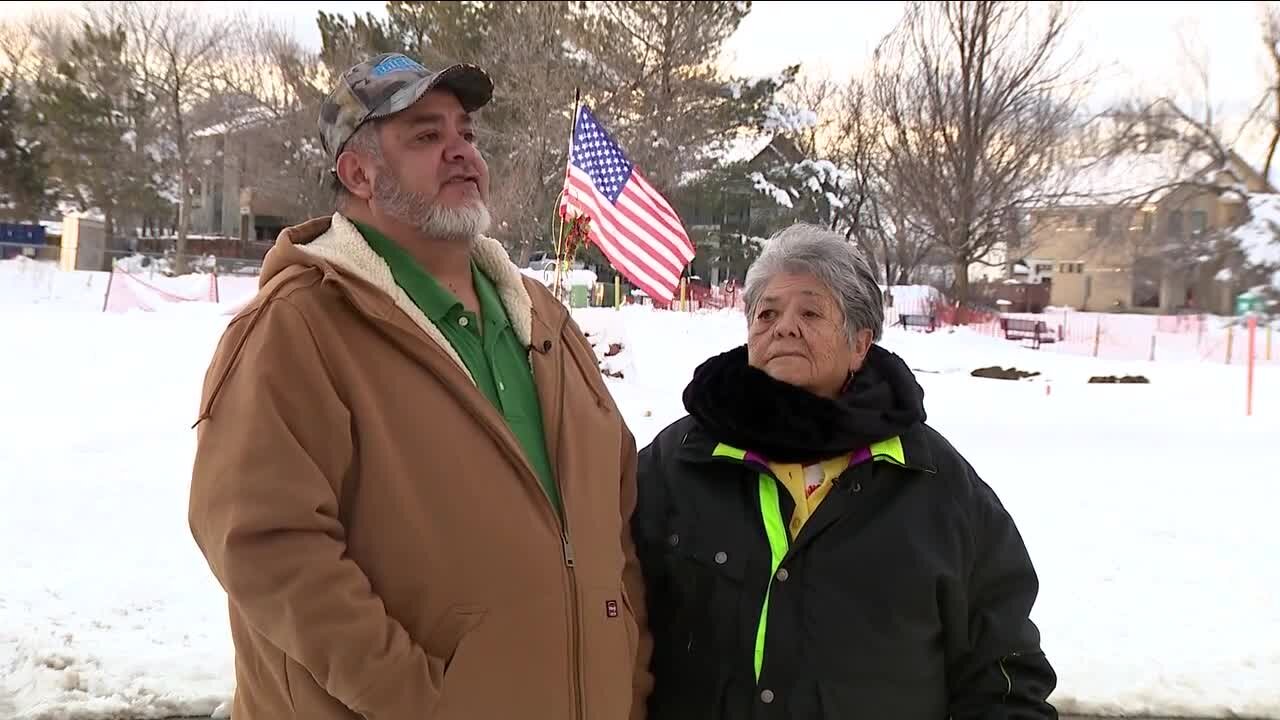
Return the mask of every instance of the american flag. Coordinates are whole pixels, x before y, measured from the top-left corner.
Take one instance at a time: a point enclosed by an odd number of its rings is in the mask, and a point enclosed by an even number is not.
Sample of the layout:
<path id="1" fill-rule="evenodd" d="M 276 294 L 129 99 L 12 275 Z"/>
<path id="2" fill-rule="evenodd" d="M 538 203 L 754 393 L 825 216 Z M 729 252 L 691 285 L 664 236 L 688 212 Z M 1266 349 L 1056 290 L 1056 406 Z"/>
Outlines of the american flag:
<path id="1" fill-rule="evenodd" d="M 584 103 L 579 109 L 573 134 L 561 208 L 562 213 L 571 210 L 589 217 L 589 240 L 600 248 L 615 268 L 646 294 L 656 300 L 671 302 L 686 266 L 696 253 L 676 210 L 648 183 Z"/>

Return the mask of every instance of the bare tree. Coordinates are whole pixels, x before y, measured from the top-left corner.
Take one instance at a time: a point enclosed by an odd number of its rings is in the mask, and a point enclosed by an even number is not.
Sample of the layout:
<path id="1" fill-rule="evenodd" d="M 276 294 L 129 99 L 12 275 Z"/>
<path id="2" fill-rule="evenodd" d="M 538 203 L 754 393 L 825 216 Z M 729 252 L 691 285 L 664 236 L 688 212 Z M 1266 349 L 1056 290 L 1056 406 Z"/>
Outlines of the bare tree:
<path id="1" fill-rule="evenodd" d="M 918 231 L 907 219 L 907 211 L 895 193 L 910 189 L 893 187 L 886 175 L 886 116 L 876 106 L 870 83 L 855 76 L 839 93 L 838 120 L 834 133 L 837 144 L 835 154 L 846 171 L 845 209 L 842 218 L 844 233 L 858 242 L 865 252 L 879 261 L 886 285 L 905 284 L 933 249 L 934 242 L 930 234 Z"/>
<path id="2" fill-rule="evenodd" d="M 803 75 L 782 90 L 781 99 L 786 106 L 815 113 L 814 122 L 803 124 L 790 133 L 799 150 L 808 157 L 815 157 L 825 154 L 827 149 L 841 144 L 843 132 L 841 107 L 843 88 L 826 73 L 818 75 Z"/>
<path id="3" fill-rule="evenodd" d="M 185 273 L 187 242 L 190 224 L 191 184 L 193 173 L 192 140 L 194 130 L 191 116 L 195 109 L 218 92 L 217 65 L 222 60 L 238 22 L 235 18 L 211 15 L 182 4 L 162 2 L 111 2 L 89 5 L 90 18 L 100 27 L 123 27 L 131 40 L 127 54 L 130 67 L 157 98 L 162 109 L 163 127 L 174 158 L 177 182 L 178 222 L 174 272 Z"/>
<path id="4" fill-rule="evenodd" d="M 220 127 L 237 140 L 232 145 L 244 170 L 242 177 L 251 178 L 255 190 L 285 206 L 289 215 L 314 216 L 328 211 L 333 203 L 326 157 L 318 144 L 316 119 L 327 90 L 327 71 L 319 54 L 304 49 L 288 31 L 267 21 L 242 25 L 232 37 L 224 61 L 218 64 L 217 83 L 223 90 L 214 109 L 222 115 Z"/>
<path id="5" fill-rule="evenodd" d="M 1266 3 L 1261 6 L 1262 38 L 1270 64 L 1270 73 L 1267 90 L 1259 104 L 1259 109 L 1267 105 L 1271 105 L 1268 121 L 1271 131 L 1262 170 L 1263 176 L 1269 178 L 1277 147 L 1280 142 L 1280 6 L 1275 3 Z"/>
<path id="6" fill-rule="evenodd" d="M 29 80 L 31 67 L 39 49 L 36 36 L 29 22 L 19 19 L 7 19 L 0 22 L 0 84 L 6 87 L 13 87 L 20 81 Z"/>
<path id="7" fill-rule="evenodd" d="M 563 186 L 573 109 L 576 61 L 564 50 L 572 29 L 567 2 L 508 2 L 495 4 L 491 12 L 491 30 L 483 47 L 483 61 L 499 79 L 492 104 L 480 113 L 482 147 L 491 166 L 491 173 L 503 181 L 495 184 L 491 201 L 497 236 L 504 241 L 521 265 L 540 238 L 549 250 L 557 196 Z"/>
<path id="8" fill-rule="evenodd" d="M 928 254 L 933 244 L 929 236 L 913 229 L 900 202 L 893 196 L 895 188 L 885 180 L 885 117 L 876 106 L 868 81 L 854 76 L 842 87 L 826 76 L 808 76 L 787 87 L 782 94 L 783 104 L 772 114 L 786 118 L 804 118 L 803 122 L 785 123 L 774 130 L 781 137 L 774 140 L 783 161 L 751 178 L 758 188 L 780 201 L 784 194 L 790 203 L 786 218 L 824 224 L 859 245 L 889 284 L 904 284 Z"/>
<path id="9" fill-rule="evenodd" d="M 968 266 L 984 260 L 995 245 L 1018 237 L 1018 219 L 1029 204 L 1053 205 L 1061 191 L 1049 185 L 1059 160 L 1059 147 L 1073 126 L 1083 80 L 1072 80 L 1067 74 L 1073 58 L 1061 56 L 1068 16 L 1060 3 L 946 1 L 910 4 L 902 21 L 875 52 L 874 90 L 878 107 L 885 117 L 887 137 L 885 172 L 887 182 L 896 189 L 897 209 L 913 230 L 929 235 L 949 256 L 955 270 L 954 291 L 957 301 L 968 299 Z"/>
<path id="10" fill-rule="evenodd" d="M 80 18 L 79 13 L 65 8 L 39 12 L 23 17 L 16 17 L 0 20 L 0 81 L 11 87 L 34 83 L 37 78 L 39 70 L 52 68 L 65 57 Z"/>

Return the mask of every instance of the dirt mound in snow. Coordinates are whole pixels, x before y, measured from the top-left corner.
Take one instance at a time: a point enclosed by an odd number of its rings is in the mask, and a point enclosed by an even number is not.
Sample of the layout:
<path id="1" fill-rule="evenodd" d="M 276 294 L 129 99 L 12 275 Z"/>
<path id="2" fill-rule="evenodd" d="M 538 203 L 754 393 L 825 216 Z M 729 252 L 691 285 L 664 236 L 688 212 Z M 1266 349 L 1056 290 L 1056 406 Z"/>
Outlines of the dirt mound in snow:
<path id="1" fill-rule="evenodd" d="M 624 373 L 615 367 L 609 359 L 618 357 L 626 347 L 622 343 L 614 342 L 607 343 L 607 347 L 602 352 L 601 345 L 605 345 L 596 334 L 591 332 L 583 332 L 597 357 L 602 374 L 608 377 L 623 379 Z"/>
<path id="2" fill-rule="evenodd" d="M 1095 376 L 1090 378 L 1088 383 L 1093 384 L 1149 384 L 1150 380 L 1144 376 L 1125 376 L 1121 377 L 1113 376 Z"/>
<path id="3" fill-rule="evenodd" d="M 1005 369 L 995 366 L 976 369 L 971 372 L 971 376 L 994 379 L 1011 380 L 1019 380 L 1040 375 L 1040 372 L 1029 372 L 1020 370 L 1012 367 Z"/>

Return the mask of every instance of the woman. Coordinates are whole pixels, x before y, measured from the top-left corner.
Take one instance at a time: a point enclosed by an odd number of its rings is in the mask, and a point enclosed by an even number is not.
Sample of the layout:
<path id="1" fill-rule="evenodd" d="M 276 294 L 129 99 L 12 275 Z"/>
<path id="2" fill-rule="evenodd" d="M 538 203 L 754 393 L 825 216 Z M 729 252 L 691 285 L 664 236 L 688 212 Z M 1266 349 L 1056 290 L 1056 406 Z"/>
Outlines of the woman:
<path id="1" fill-rule="evenodd" d="M 866 261 L 845 238 L 816 226 L 796 225 L 775 236 L 746 278 L 747 344 L 704 362 L 683 394 L 688 416 L 669 426 L 640 454 L 635 534 L 646 579 L 656 685 L 649 704 L 651 720 L 741 718 L 932 720 L 975 718 L 1057 718 L 1047 699 L 1057 682 L 1029 616 L 1038 591 L 1038 579 L 1014 523 L 993 492 L 942 436 L 926 425 L 922 390 L 900 357 L 876 345 L 883 327 L 882 295 Z"/>

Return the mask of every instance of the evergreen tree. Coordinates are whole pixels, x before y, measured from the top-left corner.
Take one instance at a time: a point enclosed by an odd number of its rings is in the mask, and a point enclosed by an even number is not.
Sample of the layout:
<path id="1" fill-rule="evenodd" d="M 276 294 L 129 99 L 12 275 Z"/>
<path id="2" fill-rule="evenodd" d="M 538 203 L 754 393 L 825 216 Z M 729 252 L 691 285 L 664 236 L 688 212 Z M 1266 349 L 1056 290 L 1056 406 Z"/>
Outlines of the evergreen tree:
<path id="1" fill-rule="evenodd" d="M 363 15 L 355 14 L 349 17 L 340 14 L 321 11 L 317 17 L 317 24 L 322 40 L 320 59 L 328 71 L 330 78 L 335 81 L 347 69 L 370 56 L 385 52 L 406 51 L 393 37 L 387 23 L 371 13 Z"/>
<path id="2" fill-rule="evenodd" d="M 134 123 L 145 95 L 133 87 L 129 71 L 122 59 L 127 38 L 124 30 L 118 27 L 101 32 L 85 24 L 79 36 L 73 39 L 65 59 L 57 64 L 53 73 L 38 80 L 34 110 L 50 149 L 49 163 L 60 182 L 65 198 L 83 210 L 96 208 L 104 215 L 107 238 L 116 237 L 119 221 L 146 203 L 148 191 L 155 191 L 146 167 L 139 167 L 139 159 L 147 156 L 134 151 L 139 141 Z"/>
<path id="3" fill-rule="evenodd" d="M 14 88 L 0 81 L 0 217 L 12 220 L 37 220 L 50 204 L 48 169 L 42 144 L 29 135 L 21 119 L 26 115 L 23 101 Z"/>
<path id="4" fill-rule="evenodd" d="M 751 2 L 732 1 L 697 2 L 683 1 L 597 2 L 578 12 L 579 28 L 575 43 L 586 58 L 587 84 L 601 116 L 651 183 L 664 193 L 676 189 L 691 172 L 712 168 L 729 143 L 741 132 L 763 127 L 777 92 L 793 80 L 799 67 L 785 68 L 775 77 L 751 80 L 723 76 L 715 62 L 723 46 L 751 10 Z"/>

